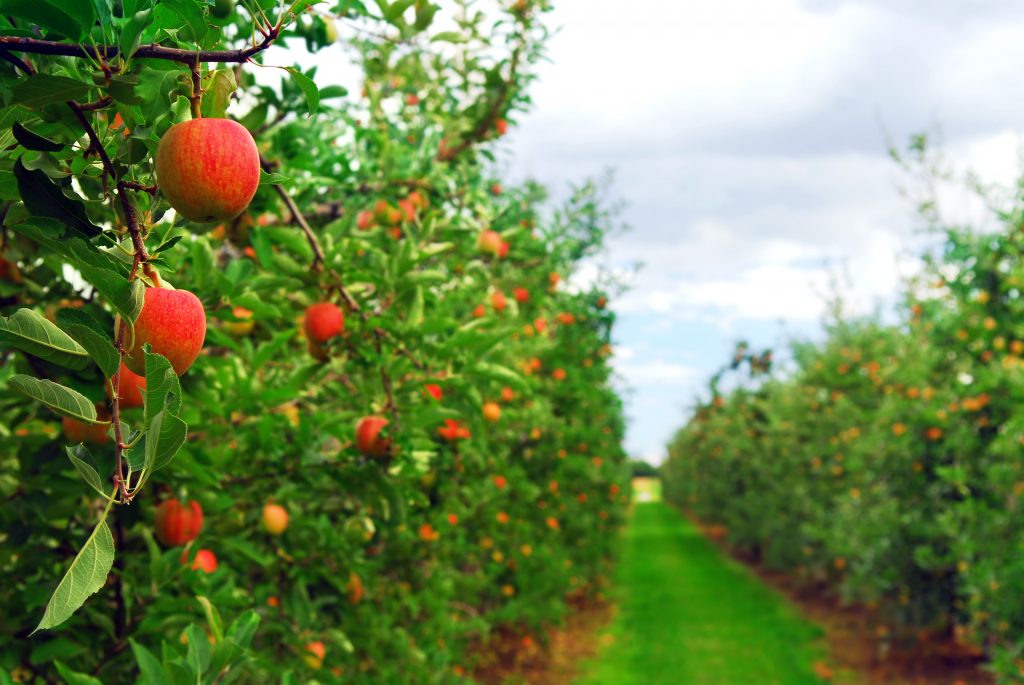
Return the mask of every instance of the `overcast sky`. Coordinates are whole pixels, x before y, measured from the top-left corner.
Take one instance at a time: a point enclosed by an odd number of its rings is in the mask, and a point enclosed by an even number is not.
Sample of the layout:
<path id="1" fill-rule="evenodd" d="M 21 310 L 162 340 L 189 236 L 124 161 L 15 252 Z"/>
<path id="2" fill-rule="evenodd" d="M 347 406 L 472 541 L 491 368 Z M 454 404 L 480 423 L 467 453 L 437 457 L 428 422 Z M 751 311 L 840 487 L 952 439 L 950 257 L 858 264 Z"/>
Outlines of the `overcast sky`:
<path id="1" fill-rule="evenodd" d="M 889 140 L 904 145 L 912 134 L 940 126 L 946 156 L 995 180 L 1010 182 L 1016 173 L 1024 102 L 1019 73 L 1024 64 L 1024 4 L 1013 0 L 855 0 L 555 0 L 554 24 L 561 26 L 534 90 L 535 106 L 509 141 L 508 170 L 515 176 L 532 176 L 558 187 L 609 168 L 616 169 L 615 195 L 627 203 L 624 217 L 633 230 L 613 243 L 606 262 L 612 269 L 643 261 L 629 294 L 614 304 L 619 316 L 616 365 L 628 387 L 629 449 L 633 455 L 660 463 L 667 440 L 684 419 L 687 408 L 741 337 L 761 347 L 816 334 L 834 275 L 845 267 L 850 283 L 844 292 L 861 312 L 894 301 L 903 275 L 916 269 L 913 245 L 919 243 L 921 223 L 900 191 L 907 181 L 886 153 Z"/>
<path id="2" fill-rule="evenodd" d="M 861 312 L 894 301 L 904 274 L 914 272 L 921 225 L 900 189 L 907 181 L 887 155 L 888 142 L 904 145 L 911 134 L 941 127 L 945 155 L 995 181 L 1011 182 L 1016 174 L 1024 107 L 1020 73 L 1024 65 L 1024 3 L 1014 0 L 555 0 L 551 23 L 560 28 L 532 91 L 535 105 L 503 143 L 502 168 L 514 178 L 533 177 L 557 189 L 612 168 L 617 173 L 612 197 L 627 202 L 624 217 L 633 230 L 613 242 L 604 266 L 625 272 L 636 262 L 644 263 L 627 295 L 613 304 L 619 318 L 615 363 L 628 391 L 628 448 L 634 456 L 660 463 L 667 442 L 710 375 L 725 362 L 736 339 L 748 339 L 758 348 L 818 334 L 826 297 L 839 269 L 850 275 L 845 295 Z M 320 83 L 352 74 L 331 49 L 318 54 Z"/>

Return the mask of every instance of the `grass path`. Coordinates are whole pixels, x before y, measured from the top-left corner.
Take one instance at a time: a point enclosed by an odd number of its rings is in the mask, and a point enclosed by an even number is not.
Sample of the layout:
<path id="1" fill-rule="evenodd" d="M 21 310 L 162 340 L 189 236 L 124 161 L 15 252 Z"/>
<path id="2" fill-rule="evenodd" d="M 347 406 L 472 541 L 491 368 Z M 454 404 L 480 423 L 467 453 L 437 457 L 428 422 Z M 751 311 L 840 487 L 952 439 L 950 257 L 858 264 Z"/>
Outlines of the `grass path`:
<path id="1" fill-rule="evenodd" d="M 626 534 L 624 553 L 617 572 L 616 595 L 619 611 L 606 635 L 600 658 L 584 666 L 580 685 L 821 685 L 811 665 L 822 656 L 824 648 L 814 643 L 822 631 L 799 617 L 788 603 L 735 562 L 722 555 L 691 523 L 665 504 L 656 501 L 637 504 Z"/>

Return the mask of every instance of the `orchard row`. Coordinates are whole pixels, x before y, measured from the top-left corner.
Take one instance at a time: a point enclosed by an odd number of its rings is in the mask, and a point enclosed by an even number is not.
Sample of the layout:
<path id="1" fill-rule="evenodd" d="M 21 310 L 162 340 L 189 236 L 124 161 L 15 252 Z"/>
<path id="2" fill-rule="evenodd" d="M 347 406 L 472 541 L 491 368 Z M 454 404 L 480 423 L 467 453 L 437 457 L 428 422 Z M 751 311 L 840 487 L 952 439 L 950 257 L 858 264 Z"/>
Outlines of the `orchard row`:
<path id="1" fill-rule="evenodd" d="M 545 1 L 450 10 L 419 0 L 360 2 L 162 0 L 103 0 L 69 5 L 43 0 L 10 8 L 0 20 L 0 137 L 0 452 L 0 569 L 7 581 L 0 591 L 0 682 L 71 683 L 468 682 L 496 633 L 542 645 L 547 626 L 563 617 L 570 597 L 602 592 L 627 499 L 621 403 L 611 388 L 609 282 L 567 287 L 579 262 L 596 253 L 614 222 L 596 185 L 584 184 L 555 206 L 537 184 L 512 185 L 496 178 L 492 162 L 516 114 L 530 104 L 526 89 L 545 41 Z M 356 94 L 296 66 L 270 70 L 303 42 L 308 50 L 350 60 L 364 72 Z"/>

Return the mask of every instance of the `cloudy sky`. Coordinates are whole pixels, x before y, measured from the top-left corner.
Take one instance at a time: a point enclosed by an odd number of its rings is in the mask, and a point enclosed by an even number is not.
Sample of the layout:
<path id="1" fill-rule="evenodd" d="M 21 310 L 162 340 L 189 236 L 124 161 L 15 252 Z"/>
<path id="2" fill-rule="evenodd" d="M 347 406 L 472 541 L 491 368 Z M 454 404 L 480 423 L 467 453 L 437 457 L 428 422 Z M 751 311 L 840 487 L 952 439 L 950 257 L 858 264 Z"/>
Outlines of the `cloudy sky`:
<path id="1" fill-rule="evenodd" d="M 616 363 L 626 392 L 630 422 L 627 447 L 634 456 L 660 463 L 666 443 L 711 375 L 728 357 L 736 340 L 745 339 L 760 348 L 818 334 L 825 301 L 839 272 L 847 274 L 842 292 L 856 310 L 865 312 L 894 301 L 903 275 L 914 272 L 921 225 L 900 190 L 908 181 L 887 155 L 888 143 L 906 144 L 911 134 L 940 128 L 946 157 L 995 181 L 1011 182 L 1018 167 L 1024 95 L 1019 73 L 1024 64 L 1024 3 L 1014 0 L 599 0 L 556 0 L 550 23 L 560 27 L 532 92 L 536 104 L 506 139 L 500 165 L 512 179 L 533 177 L 556 189 L 614 169 L 613 200 L 624 200 L 631 231 L 613 242 L 602 266 L 626 274 L 637 261 L 645 265 L 630 281 L 631 291 L 613 304 L 619 317 Z M 320 62 L 320 81 L 356 75 L 329 50 L 311 59 L 292 52 L 300 63 Z M 951 196 L 949 204 L 969 222 L 982 216 L 968 203 Z"/>
<path id="2" fill-rule="evenodd" d="M 761 347 L 815 334 L 836 273 L 849 274 L 843 292 L 861 312 L 892 301 L 900 287 L 901 275 L 914 271 L 921 225 L 900 190 L 908 182 L 887 155 L 888 141 L 904 145 L 911 134 L 940 127 L 945 157 L 999 182 L 1015 178 L 1024 104 L 1019 74 L 1024 62 L 1024 4 L 1013 0 L 674 0 L 555 0 L 554 24 L 561 26 L 534 90 L 535 106 L 509 142 L 508 171 L 515 176 L 531 176 L 558 187 L 610 168 L 617 171 L 613 194 L 627 203 L 624 217 L 633 230 L 613 242 L 605 265 L 617 270 L 642 261 L 629 293 L 618 301 L 617 367 L 628 387 L 629 449 L 633 455 L 659 463 L 665 444 L 698 394 L 741 337 Z"/>

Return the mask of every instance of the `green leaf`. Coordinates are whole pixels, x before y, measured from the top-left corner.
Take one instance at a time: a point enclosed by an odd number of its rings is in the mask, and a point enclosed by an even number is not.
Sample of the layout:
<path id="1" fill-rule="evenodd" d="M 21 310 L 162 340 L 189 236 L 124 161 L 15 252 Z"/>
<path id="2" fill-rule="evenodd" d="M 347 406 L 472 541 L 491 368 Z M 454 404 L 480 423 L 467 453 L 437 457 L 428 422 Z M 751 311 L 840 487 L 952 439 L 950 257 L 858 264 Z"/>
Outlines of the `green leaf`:
<path id="1" fill-rule="evenodd" d="M 67 326 L 67 333 L 72 337 L 87 351 L 89 355 L 97 364 L 106 378 L 112 378 L 119 368 L 120 357 L 114 346 L 107 337 L 99 335 L 92 328 L 78 323 Z"/>
<path id="2" fill-rule="evenodd" d="M 22 374 L 16 374 L 9 379 L 8 384 L 11 388 L 20 393 L 43 404 L 56 413 L 87 423 L 99 425 L 107 425 L 108 421 L 98 421 L 95 406 L 90 400 L 76 391 L 49 380 L 43 379 L 38 379 Z"/>
<path id="3" fill-rule="evenodd" d="M 32 310 L 23 308 L 6 318 L 0 316 L 0 343 L 4 343 L 52 363 L 69 368 L 80 370 L 86 368 L 88 357 L 87 350 L 54 324 Z"/>
<path id="4" fill-rule="evenodd" d="M 64 145 L 41 136 L 30 131 L 19 122 L 15 122 L 12 127 L 12 133 L 15 139 L 25 148 L 31 150 L 51 152 L 56 152 L 63 149 Z"/>
<path id="5" fill-rule="evenodd" d="M 57 219 L 69 227 L 88 237 L 98 236 L 102 231 L 88 220 L 83 203 L 70 198 L 42 171 L 37 170 L 33 171 L 26 168 L 19 156 L 14 165 L 14 172 L 18 185 L 19 192 L 27 210 L 33 216 Z"/>
<path id="6" fill-rule="evenodd" d="M 114 541 L 106 522 L 107 517 L 114 500 L 112 496 L 94 530 L 73 561 L 64 577 L 58 585 L 46 607 L 42 618 L 33 633 L 58 626 L 65 621 L 93 594 L 103 586 L 112 566 L 114 558 Z"/>
<path id="7" fill-rule="evenodd" d="M 141 681 L 142 685 L 169 685 L 170 682 L 159 660 L 145 647 L 136 642 L 134 639 L 130 638 L 129 642 L 138 665 L 141 676 Z"/>
<path id="8" fill-rule="evenodd" d="M 147 427 L 147 431 L 144 438 L 145 446 L 145 456 L 144 469 L 150 472 L 156 471 L 167 465 L 182 447 L 187 437 L 187 424 L 179 418 L 165 410 L 158 413 Z"/>
<path id="9" fill-rule="evenodd" d="M 182 404 L 182 395 L 179 379 L 168 360 L 161 355 L 146 351 L 145 356 L 145 375 L 147 382 L 145 401 L 145 421 L 147 425 L 153 421 L 160 412 L 166 409 L 170 414 L 177 416 L 180 412 Z"/>
<path id="10" fill-rule="evenodd" d="M 314 81 L 295 68 L 288 68 L 287 70 L 295 83 L 303 93 L 306 101 L 308 115 L 313 115 L 318 111 L 319 107 L 320 97 L 319 90 Z"/>
<path id="11" fill-rule="evenodd" d="M 450 31 L 446 31 L 434 35 L 431 39 L 432 42 L 447 42 L 455 44 L 466 42 L 466 37 L 461 33 Z"/>
<path id="12" fill-rule="evenodd" d="M 139 47 L 142 34 L 145 29 L 153 20 L 153 13 L 151 8 L 143 11 L 136 12 L 126 24 L 122 30 L 120 38 L 118 43 L 121 57 L 126 60 L 130 58 Z"/>
<path id="13" fill-rule="evenodd" d="M 40 108 L 46 105 L 80 99 L 87 95 L 90 88 L 89 84 L 82 81 L 66 77 L 47 74 L 34 74 L 17 82 L 11 89 L 12 96 L 7 105 L 15 105 L 19 104 L 29 108 Z"/>
<path id="14" fill-rule="evenodd" d="M 276 173 L 268 173 L 261 170 L 259 184 L 260 186 L 269 185 L 284 185 L 292 182 L 291 178 L 282 174 Z"/>
<path id="15" fill-rule="evenodd" d="M 105 492 L 103 482 L 95 467 L 93 458 L 89 450 L 82 444 L 73 446 L 66 446 L 66 451 L 70 460 L 85 482 L 98 492 L 102 497 L 108 497 L 108 493 Z"/>
<path id="16" fill-rule="evenodd" d="M 185 23 L 192 31 L 193 37 L 196 42 L 202 41 L 207 32 L 208 28 L 203 12 L 194 0 L 162 0 L 158 8 L 167 8 L 173 10 Z"/>
<path id="17" fill-rule="evenodd" d="M 236 618 L 232 623 L 228 630 L 228 638 L 244 649 L 248 648 L 260 623 L 260 617 L 254 610 L 249 610 Z"/>
<path id="18" fill-rule="evenodd" d="M 38 26 L 73 40 L 79 40 L 95 20 L 91 3 L 69 2 L 54 3 L 49 0 L 4 0 L 2 9 L 3 15 L 12 15 L 26 20 Z M 76 6 L 84 4 L 85 8 Z"/>
<path id="19" fill-rule="evenodd" d="M 222 642 L 224 634 L 223 621 L 218 611 L 206 597 L 202 596 L 197 596 L 197 600 L 202 608 L 213 637 L 215 642 Z"/>
<path id="20" fill-rule="evenodd" d="M 495 364 L 481 362 L 476 364 L 475 371 L 481 375 L 492 378 L 499 381 L 507 383 L 516 389 L 523 390 L 527 388 L 525 381 L 520 374 L 507 367 Z"/>
<path id="21" fill-rule="evenodd" d="M 66 684 L 67 685 L 103 685 L 103 683 L 95 677 L 73 671 L 68 667 L 59 661 L 55 661 L 54 665 Z"/>
<path id="22" fill-rule="evenodd" d="M 202 102 L 202 113 L 205 118 L 224 118 L 231 101 L 231 96 L 238 89 L 233 69 L 219 69 L 211 72 L 203 79 L 203 86 L 204 92 Z"/>
<path id="23" fill-rule="evenodd" d="M 57 638 L 42 642 L 33 648 L 28 661 L 33 664 L 45 664 L 61 659 L 65 659 L 76 656 L 85 652 L 87 648 L 83 645 L 62 637 Z"/>

